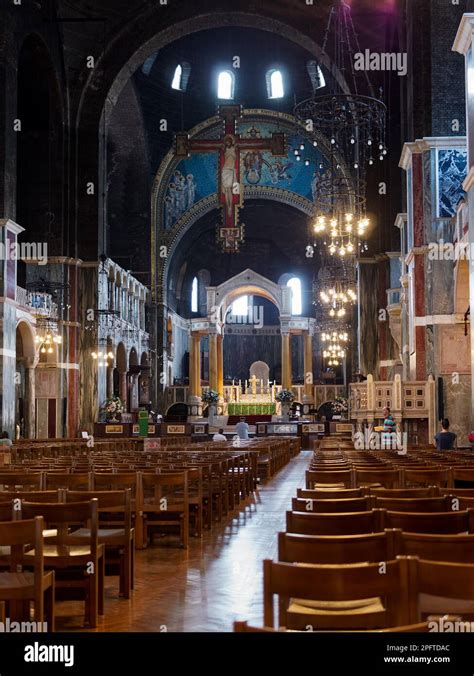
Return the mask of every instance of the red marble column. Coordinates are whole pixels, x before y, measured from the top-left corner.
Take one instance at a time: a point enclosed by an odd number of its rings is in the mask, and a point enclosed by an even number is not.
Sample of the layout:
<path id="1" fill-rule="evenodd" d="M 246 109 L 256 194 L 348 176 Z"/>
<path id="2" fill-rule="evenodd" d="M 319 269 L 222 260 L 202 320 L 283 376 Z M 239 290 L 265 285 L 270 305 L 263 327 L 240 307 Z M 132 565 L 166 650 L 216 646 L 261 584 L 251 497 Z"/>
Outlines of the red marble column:
<path id="1" fill-rule="evenodd" d="M 78 436 L 79 391 L 79 350 L 78 346 L 79 331 L 78 314 L 79 316 L 78 300 L 78 266 L 76 261 L 72 261 L 67 269 L 69 282 L 69 321 L 64 335 L 67 342 L 67 362 L 70 366 L 67 371 L 67 432 L 68 438 L 73 438 Z"/>
<path id="2" fill-rule="evenodd" d="M 386 291 L 390 285 L 389 276 L 387 273 L 387 260 L 382 260 L 378 262 L 378 307 L 382 309 L 387 307 L 387 295 Z M 387 337 L 389 333 L 388 328 L 388 313 L 384 321 L 379 321 L 379 353 L 378 358 L 379 362 L 383 361 L 387 359 Z M 387 367 L 379 367 L 378 379 L 384 382 L 387 378 Z"/>
<path id="3" fill-rule="evenodd" d="M 412 157 L 412 175 L 414 244 L 415 248 L 425 246 L 424 210 L 423 205 L 424 196 L 423 185 L 423 155 L 415 152 Z M 415 253 L 413 272 L 414 276 L 414 308 L 415 320 L 425 316 L 425 268 L 424 253 Z M 416 380 L 426 380 L 426 326 L 415 326 L 416 373 Z"/>

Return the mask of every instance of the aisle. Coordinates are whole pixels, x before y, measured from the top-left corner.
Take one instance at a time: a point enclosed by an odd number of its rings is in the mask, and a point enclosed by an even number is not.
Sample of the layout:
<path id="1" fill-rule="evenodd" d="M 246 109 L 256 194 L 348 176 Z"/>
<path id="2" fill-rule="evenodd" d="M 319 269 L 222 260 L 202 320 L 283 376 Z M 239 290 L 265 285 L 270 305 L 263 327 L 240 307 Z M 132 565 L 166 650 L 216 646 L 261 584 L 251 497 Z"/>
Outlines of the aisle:
<path id="1" fill-rule="evenodd" d="M 262 570 L 262 559 L 275 557 L 277 552 L 277 532 L 285 528 L 285 511 L 289 509 L 297 487 L 304 487 L 304 474 L 309 462 L 310 452 L 303 452 L 277 474 L 273 480 L 260 488 L 258 497 L 228 519 L 227 525 L 214 528 L 211 534 L 205 531 L 201 541 L 191 537 L 189 552 L 156 546 L 137 552 L 136 588 L 130 601 L 117 598 L 116 578 L 106 578 L 106 615 L 100 622 L 98 631 L 231 631 L 234 619 L 246 619 L 259 626 L 263 621 L 262 591 L 263 587 Z"/>

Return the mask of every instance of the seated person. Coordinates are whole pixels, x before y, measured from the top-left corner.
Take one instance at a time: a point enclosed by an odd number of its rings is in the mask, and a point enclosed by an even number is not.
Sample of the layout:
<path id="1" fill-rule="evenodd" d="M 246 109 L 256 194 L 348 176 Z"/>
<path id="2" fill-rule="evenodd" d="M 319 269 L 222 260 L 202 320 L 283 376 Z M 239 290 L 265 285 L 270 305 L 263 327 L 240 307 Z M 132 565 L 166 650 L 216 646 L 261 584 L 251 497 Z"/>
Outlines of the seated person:
<path id="1" fill-rule="evenodd" d="M 11 448 L 13 444 L 12 440 L 10 440 L 7 432 L 3 431 L 0 436 L 0 444 L 1 446 L 5 446 L 9 448 Z"/>
<path id="2" fill-rule="evenodd" d="M 246 422 L 245 417 L 241 417 L 239 422 L 236 426 L 236 432 L 240 439 L 243 440 L 248 440 L 249 438 L 249 426 Z"/>
<path id="3" fill-rule="evenodd" d="M 435 435 L 435 439 L 437 450 L 452 450 L 456 441 L 457 435 L 449 431 L 450 421 L 446 418 L 441 421 L 441 432 L 439 432 Z"/>
<path id="4" fill-rule="evenodd" d="M 213 435 L 212 441 L 215 442 L 226 442 L 227 440 L 223 433 L 225 431 L 221 428 L 218 432 Z"/>

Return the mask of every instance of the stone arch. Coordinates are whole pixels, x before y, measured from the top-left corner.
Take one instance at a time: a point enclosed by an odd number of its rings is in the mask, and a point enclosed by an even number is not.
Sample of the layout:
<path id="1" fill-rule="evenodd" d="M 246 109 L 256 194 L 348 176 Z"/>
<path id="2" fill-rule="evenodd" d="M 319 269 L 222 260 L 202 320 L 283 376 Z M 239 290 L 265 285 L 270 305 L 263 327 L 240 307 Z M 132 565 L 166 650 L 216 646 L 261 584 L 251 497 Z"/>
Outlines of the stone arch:
<path id="1" fill-rule="evenodd" d="M 130 21 L 115 37 L 106 51 L 100 55 L 95 68 L 83 73 L 87 80 L 80 97 L 75 122 L 78 131 L 79 151 L 77 170 L 82 175 L 90 173 L 90 157 L 103 157 L 103 139 L 98 129 L 105 128 L 120 95 L 133 73 L 153 54 L 180 37 L 204 30 L 229 26 L 255 28 L 280 35 L 304 48 L 329 70 L 344 92 L 349 93 L 349 87 L 343 75 L 312 37 L 293 26 L 268 16 L 262 16 L 256 13 L 233 11 L 229 12 L 215 11 L 187 18 L 180 22 L 163 28 L 163 18 L 153 6 L 148 13 L 139 14 L 136 19 L 139 28 Z M 95 242 L 98 232 L 90 232 L 91 238 L 85 237 L 87 249 L 81 256 L 95 257 L 97 250 Z M 76 211 L 76 225 L 79 224 L 83 210 L 87 213 L 89 204 L 84 195 L 77 193 L 79 207 Z M 100 190 L 95 206 L 98 219 L 98 231 L 102 231 L 101 219 L 104 213 L 101 196 L 104 191 Z M 88 221 L 96 224 L 93 218 Z"/>
<path id="2" fill-rule="evenodd" d="M 137 351 L 135 347 L 132 347 L 129 354 L 129 368 L 138 366 L 138 356 Z"/>
<path id="3" fill-rule="evenodd" d="M 57 75 L 48 46 L 38 34 L 31 33 L 24 39 L 18 55 L 17 94 L 17 117 L 21 123 L 21 133 L 16 134 L 17 152 L 16 181 L 16 201 L 17 207 L 16 220 L 26 229 L 19 239 L 39 242 L 48 241 L 48 255 L 60 255 L 64 253 L 63 230 L 63 189 L 64 183 L 63 158 L 63 100 Z M 19 269 L 19 284 L 25 284 L 26 270 L 21 263 Z"/>
<path id="4" fill-rule="evenodd" d="M 216 316 L 216 312 L 221 318 L 224 318 L 229 308 L 236 299 L 244 295 L 255 295 L 265 298 L 276 306 L 280 314 L 286 314 L 287 305 L 286 298 L 288 292 L 282 287 L 268 279 L 248 269 L 243 272 L 228 280 L 222 284 L 216 287 L 210 287 L 208 295 L 208 315 L 209 319 Z"/>
<path id="5" fill-rule="evenodd" d="M 21 320 L 17 323 L 16 330 L 16 356 L 17 360 L 23 360 L 30 365 L 34 363 L 36 355 L 36 351 L 33 327 L 25 320 Z"/>
<path id="6" fill-rule="evenodd" d="M 126 351 L 123 342 L 119 342 L 117 346 L 116 351 L 116 366 L 117 370 L 121 373 L 126 373 L 128 369 L 128 365 Z"/>

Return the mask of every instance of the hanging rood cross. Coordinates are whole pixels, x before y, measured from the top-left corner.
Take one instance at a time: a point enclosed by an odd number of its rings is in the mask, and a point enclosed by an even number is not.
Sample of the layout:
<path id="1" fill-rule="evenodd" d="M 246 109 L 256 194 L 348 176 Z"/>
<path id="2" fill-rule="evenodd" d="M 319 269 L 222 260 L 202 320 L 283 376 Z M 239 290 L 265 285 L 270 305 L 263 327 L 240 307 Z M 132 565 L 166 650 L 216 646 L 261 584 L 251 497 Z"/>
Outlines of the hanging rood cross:
<path id="1" fill-rule="evenodd" d="M 218 226 L 217 237 L 222 246 L 223 252 L 232 253 L 238 252 L 240 244 L 244 241 L 244 224 L 239 224 L 238 213 L 239 209 L 243 204 L 243 191 L 241 183 L 240 158 L 241 151 L 251 150 L 256 151 L 270 151 L 274 156 L 286 157 L 286 144 L 285 133 L 275 133 L 269 138 L 242 138 L 236 131 L 237 120 L 242 117 L 242 107 L 238 105 L 225 105 L 219 107 L 218 115 L 224 122 L 224 134 L 215 139 L 190 139 L 188 133 L 177 133 L 175 140 L 175 153 L 177 158 L 187 158 L 192 153 L 219 153 L 218 192 L 219 203 L 222 210 L 222 224 Z"/>

